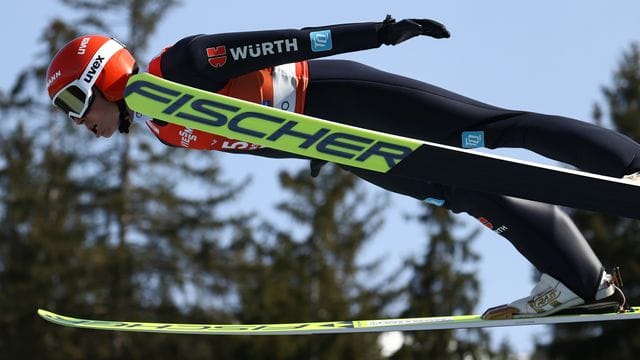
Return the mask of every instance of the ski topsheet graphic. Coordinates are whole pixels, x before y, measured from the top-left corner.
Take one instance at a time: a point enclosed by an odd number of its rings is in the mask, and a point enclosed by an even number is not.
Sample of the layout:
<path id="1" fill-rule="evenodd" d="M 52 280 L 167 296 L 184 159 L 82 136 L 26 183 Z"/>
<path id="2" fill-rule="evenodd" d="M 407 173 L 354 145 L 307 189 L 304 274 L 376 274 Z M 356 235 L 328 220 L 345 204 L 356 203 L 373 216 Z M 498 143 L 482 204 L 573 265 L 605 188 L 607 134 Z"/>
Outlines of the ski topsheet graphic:
<path id="1" fill-rule="evenodd" d="M 168 81 L 146 73 L 132 76 L 126 88 L 126 101 L 130 108 L 148 116 L 169 122 L 231 138 L 306 156 L 379 172 L 387 172 L 421 145 L 420 141 L 353 127 L 345 131 L 345 125 L 330 122 L 207 92 Z"/>
<path id="2" fill-rule="evenodd" d="M 199 130 L 312 158 L 320 159 L 351 167 L 380 172 L 395 176 L 451 185 L 472 190 L 499 194 L 537 201 L 640 219 L 640 186 L 625 180 L 480 153 L 473 151 L 374 131 L 293 113 L 201 90 L 169 81 L 143 72 L 130 78 L 125 93 L 126 104 L 133 110 L 157 119 Z"/>
<path id="3" fill-rule="evenodd" d="M 189 334 L 214 335 L 299 335 L 399 331 L 417 331 L 487 327 L 520 326 L 601 321 L 628 320 L 640 318 L 640 308 L 633 307 L 630 312 L 616 313 L 573 315 L 555 315 L 544 317 L 521 319 L 497 320 L 482 320 L 480 315 L 471 315 L 369 320 L 269 324 L 198 324 L 158 323 L 127 321 L 110 321 L 81 319 L 56 314 L 39 308 L 38 313 L 45 320 L 61 325 L 70 327 L 101 330 L 139 332 Z"/>

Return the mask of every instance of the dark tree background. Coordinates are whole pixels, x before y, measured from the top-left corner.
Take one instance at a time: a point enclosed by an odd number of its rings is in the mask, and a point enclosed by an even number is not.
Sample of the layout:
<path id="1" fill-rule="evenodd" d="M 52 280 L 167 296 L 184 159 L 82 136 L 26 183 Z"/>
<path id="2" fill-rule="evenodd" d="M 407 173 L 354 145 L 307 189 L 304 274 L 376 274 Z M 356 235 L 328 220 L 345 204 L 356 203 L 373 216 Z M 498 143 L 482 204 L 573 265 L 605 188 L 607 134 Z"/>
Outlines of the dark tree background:
<path id="1" fill-rule="evenodd" d="M 302 359 L 374 359 L 382 357 L 377 334 L 297 337 L 215 337 L 122 333 L 70 329 L 46 323 L 35 314 L 38 307 L 81 317 L 146 321 L 228 323 L 292 322 L 470 313 L 475 308 L 479 285 L 473 269 L 478 258 L 469 248 L 474 232 L 459 238 L 452 232 L 458 221 L 441 209 L 425 206 L 415 221 L 426 229 L 424 239 L 405 239 L 416 243 L 417 256 L 406 261 L 410 282 L 401 279 L 402 268 L 381 276 L 384 258 L 361 263 L 358 256 L 383 224 L 387 201 L 382 189 L 370 195 L 351 174 L 328 165 L 317 180 L 310 178 L 307 169 L 280 175 L 282 198 L 273 211 L 288 219 L 289 225 L 264 220 L 259 214 L 228 210 L 246 186 L 248 181 L 229 181 L 218 164 L 216 154 L 164 147 L 138 127 L 128 136 L 116 136 L 108 142 L 95 142 L 50 105 L 48 98 L 41 98 L 47 62 L 68 40 L 85 33 L 111 33 L 125 42 L 134 54 L 144 53 L 155 28 L 177 3 L 173 0 L 63 0 L 72 16 L 51 21 L 42 31 L 41 63 L 26 64 L 10 89 L 0 91 L 0 227 L 0 357 L 38 359 L 229 358 Z M 394 358 L 494 358 L 483 331 L 464 332 L 405 333 L 406 342 Z"/>

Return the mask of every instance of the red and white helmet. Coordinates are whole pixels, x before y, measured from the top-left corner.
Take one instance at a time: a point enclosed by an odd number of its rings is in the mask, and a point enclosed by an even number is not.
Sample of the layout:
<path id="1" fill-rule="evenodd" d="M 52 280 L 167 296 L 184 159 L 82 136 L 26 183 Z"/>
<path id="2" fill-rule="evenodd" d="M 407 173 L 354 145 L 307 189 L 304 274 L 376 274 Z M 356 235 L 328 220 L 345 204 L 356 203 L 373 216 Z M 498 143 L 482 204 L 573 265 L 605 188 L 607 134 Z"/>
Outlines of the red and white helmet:
<path id="1" fill-rule="evenodd" d="M 76 38 L 68 43 L 54 56 L 47 70 L 46 83 L 48 93 L 54 105 L 60 108 L 71 117 L 82 118 L 94 99 L 93 88 L 97 88 L 108 101 L 121 101 L 124 97 L 124 92 L 127 81 L 136 67 L 135 60 L 123 44 L 115 39 L 99 35 L 87 35 Z"/>

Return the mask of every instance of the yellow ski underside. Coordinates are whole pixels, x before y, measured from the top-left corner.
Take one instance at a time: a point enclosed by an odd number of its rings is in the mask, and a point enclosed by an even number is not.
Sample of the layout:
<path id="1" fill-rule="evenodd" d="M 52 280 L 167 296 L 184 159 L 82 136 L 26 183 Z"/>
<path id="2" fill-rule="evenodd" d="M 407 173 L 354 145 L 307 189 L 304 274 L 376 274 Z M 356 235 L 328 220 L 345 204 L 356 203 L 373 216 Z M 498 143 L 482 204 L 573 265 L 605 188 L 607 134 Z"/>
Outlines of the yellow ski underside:
<path id="1" fill-rule="evenodd" d="M 83 319 L 60 315 L 40 308 L 37 313 L 44 319 L 63 326 L 99 330 L 139 332 L 185 334 L 216 335 L 292 335 L 400 331 L 417 331 L 487 327 L 517 326 L 602 321 L 640 319 L 640 307 L 632 307 L 630 312 L 620 313 L 590 314 L 576 315 L 560 315 L 523 319 L 495 320 L 482 320 L 480 315 L 469 315 L 369 320 L 261 324 L 210 324 L 164 323 L 125 321 L 112 321 Z"/>

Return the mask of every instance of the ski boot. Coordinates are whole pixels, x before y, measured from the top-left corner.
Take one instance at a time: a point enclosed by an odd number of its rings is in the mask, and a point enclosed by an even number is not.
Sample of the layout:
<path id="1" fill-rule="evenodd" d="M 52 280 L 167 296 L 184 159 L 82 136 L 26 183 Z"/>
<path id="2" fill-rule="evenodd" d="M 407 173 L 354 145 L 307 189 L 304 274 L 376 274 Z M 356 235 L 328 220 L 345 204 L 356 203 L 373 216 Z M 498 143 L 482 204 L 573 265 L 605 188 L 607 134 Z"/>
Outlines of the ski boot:
<path id="1" fill-rule="evenodd" d="M 623 312 L 627 306 L 625 296 L 621 289 L 622 282 L 619 269 L 615 268 L 613 275 L 604 273 L 594 301 L 586 302 L 559 281 L 547 274 L 542 274 L 540 280 L 528 297 L 519 299 L 511 303 L 490 308 L 483 313 L 482 318 L 486 320 L 499 320 L 517 318 L 540 317 L 558 313 L 566 314 L 616 312 Z"/>
<path id="2" fill-rule="evenodd" d="M 622 179 L 631 181 L 632 182 L 638 184 L 640 184 L 640 172 L 636 172 L 631 174 L 623 176 Z"/>

